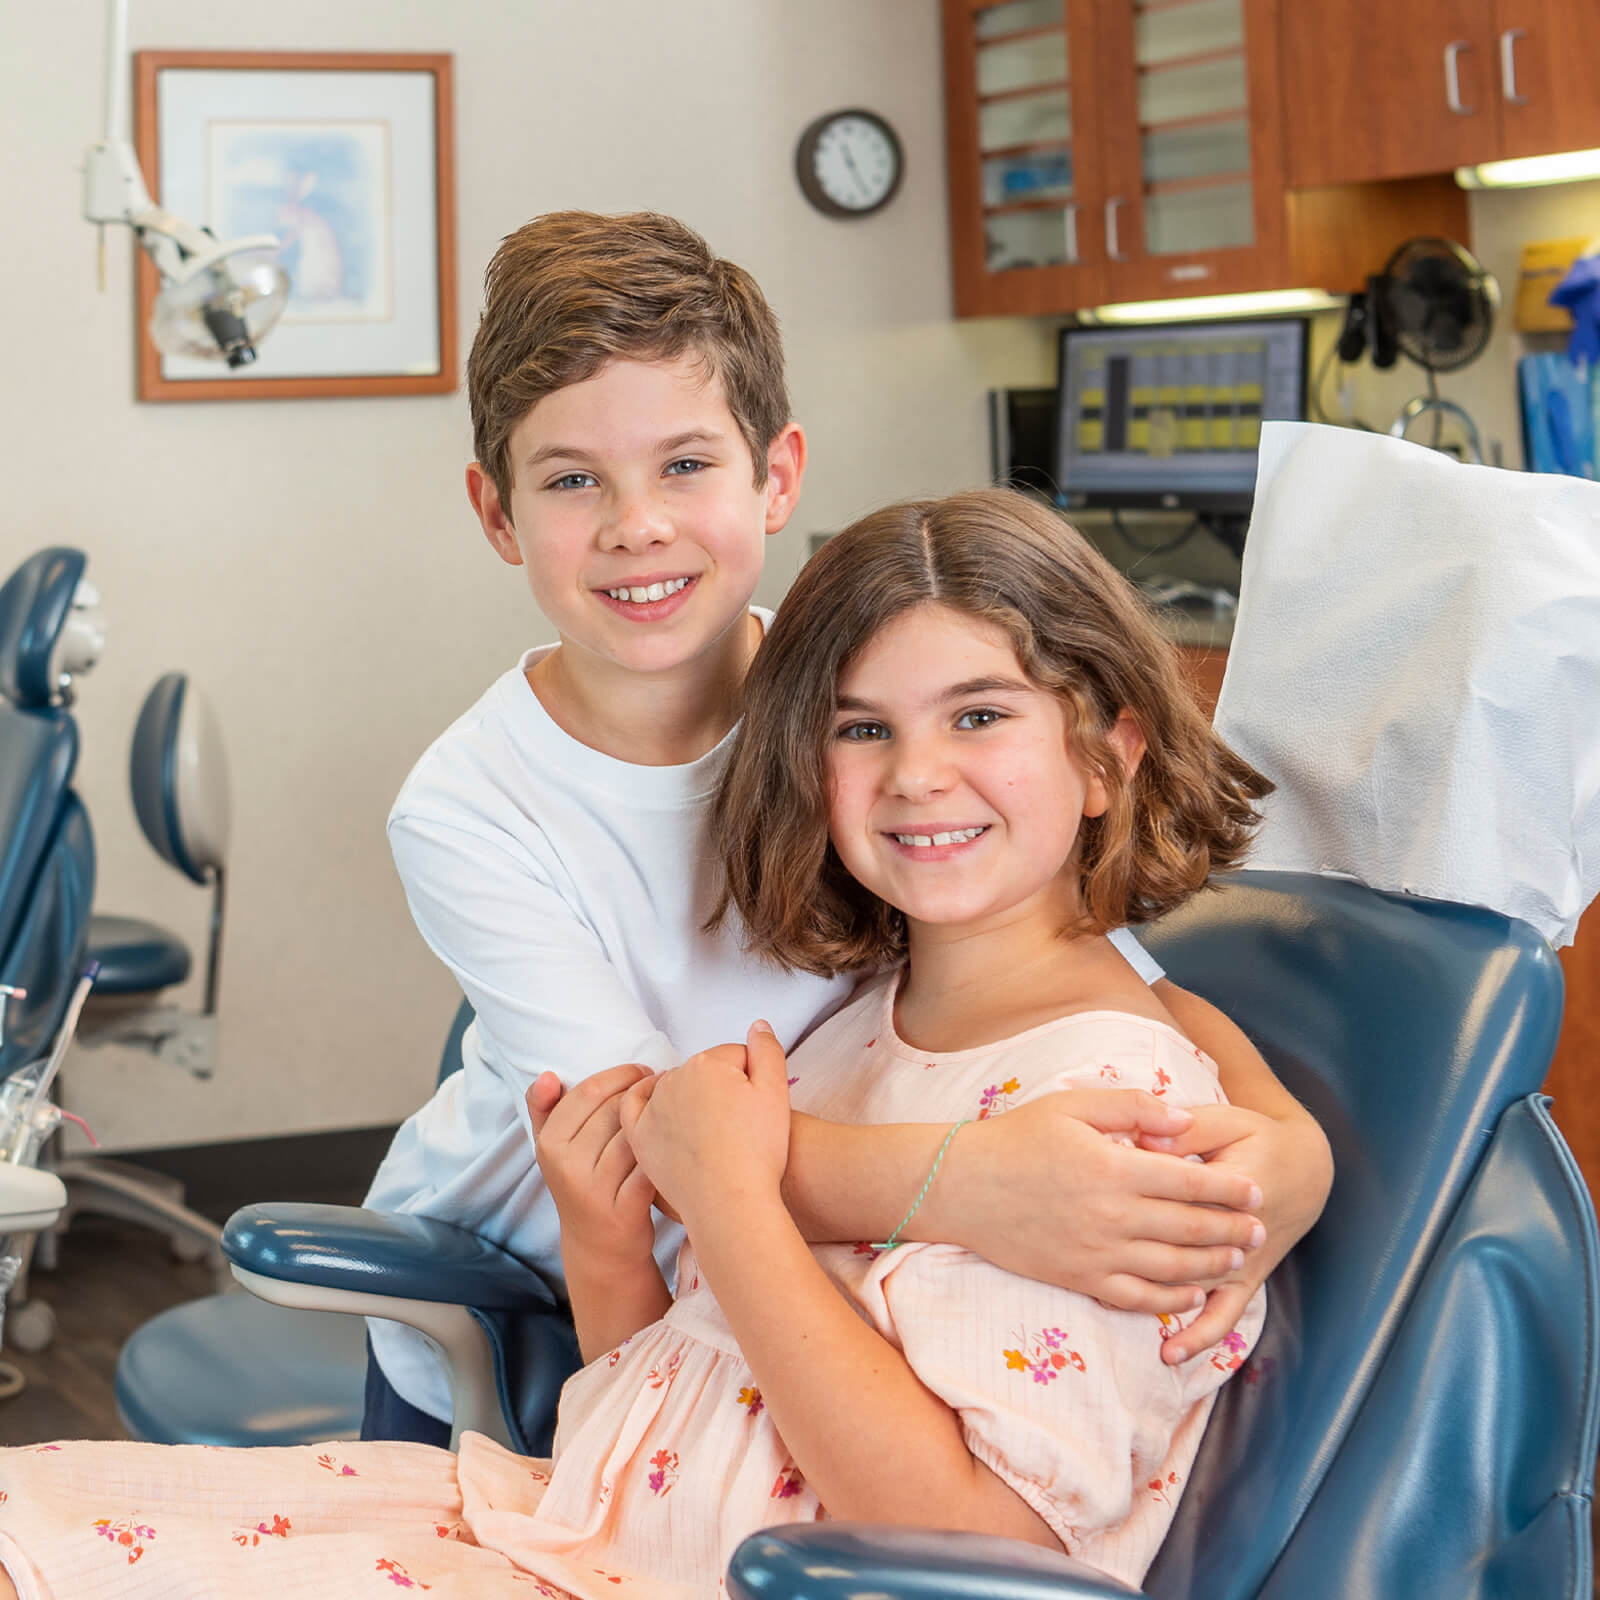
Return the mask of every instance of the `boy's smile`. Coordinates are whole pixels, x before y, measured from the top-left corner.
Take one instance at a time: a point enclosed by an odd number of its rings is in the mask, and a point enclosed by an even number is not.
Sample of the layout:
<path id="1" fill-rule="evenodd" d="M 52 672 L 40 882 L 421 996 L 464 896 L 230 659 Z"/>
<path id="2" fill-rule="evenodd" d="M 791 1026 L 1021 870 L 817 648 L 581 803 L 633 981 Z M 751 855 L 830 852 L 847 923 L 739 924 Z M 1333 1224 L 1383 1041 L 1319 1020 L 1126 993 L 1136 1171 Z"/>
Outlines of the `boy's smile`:
<path id="1" fill-rule="evenodd" d="M 525 566 L 535 601 L 560 634 L 562 648 L 540 662 L 535 688 L 561 721 L 554 702 L 607 707 L 622 734 L 633 710 L 662 724 L 661 691 L 669 690 L 668 723 L 679 706 L 693 723 L 705 723 L 705 705 L 733 706 L 756 637 L 747 610 L 762 569 L 765 538 L 783 527 L 796 501 L 804 463 L 804 435 L 791 423 L 768 446 L 766 483 L 756 488 L 751 455 L 717 378 L 693 352 L 671 361 L 615 360 L 590 379 L 555 390 L 534 404 L 510 435 L 511 506 L 505 507 L 481 466 L 469 468 L 468 489 L 489 540 L 505 561 Z M 732 723 L 730 710 L 719 728 L 697 726 L 680 742 L 667 727 L 666 747 L 713 745 Z"/>

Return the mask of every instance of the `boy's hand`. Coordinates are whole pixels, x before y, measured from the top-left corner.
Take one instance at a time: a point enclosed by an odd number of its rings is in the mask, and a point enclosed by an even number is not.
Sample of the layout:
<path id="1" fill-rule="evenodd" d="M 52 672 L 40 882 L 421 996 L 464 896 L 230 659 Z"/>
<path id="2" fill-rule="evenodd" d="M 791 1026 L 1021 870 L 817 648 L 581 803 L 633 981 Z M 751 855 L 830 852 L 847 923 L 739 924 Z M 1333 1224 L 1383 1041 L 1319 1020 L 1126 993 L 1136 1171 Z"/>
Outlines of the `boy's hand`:
<path id="1" fill-rule="evenodd" d="M 1056 1092 L 964 1130 L 946 1160 L 960 1173 L 932 1191 L 938 1214 L 924 1219 L 915 1236 L 955 1241 L 1009 1271 L 1085 1293 L 1114 1308 L 1155 1313 L 1193 1310 L 1206 1288 L 1240 1269 L 1263 1241 L 1262 1225 L 1253 1214 L 1262 1199 L 1250 1174 L 1229 1164 L 1192 1162 L 1107 1139 L 1105 1133 L 1169 1137 L 1191 1133 L 1195 1117 L 1141 1090 L 1095 1089 Z"/>
<path id="2" fill-rule="evenodd" d="M 1174 1365 L 1215 1344 L 1233 1329 L 1252 1295 L 1320 1215 L 1331 1179 L 1331 1161 L 1323 1134 L 1309 1119 L 1287 1124 L 1237 1105 L 1194 1107 L 1192 1127 L 1172 1137 L 1146 1133 L 1140 1142 L 1152 1150 L 1184 1156 L 1201 1154 L 1211 1170 L 1231 1170 L 1256 1180 L 1265 1199 L 1255 1208 L 1267 1231 L 1262 1247 L 1247 1252 L 1241 1265 L 1210 1289 L 1203 1312 L 1188 1328 L 1162 1344 L 1163 1360 Z"/>
<path id="3" fill-rule="evenodd" d="M 620 1125 L 620 1108 L 626 1091 L 653 1078 L 650 1069 L 632 1062 L 597 1073 L 564 1093 L 554 1073 L 543 1073 L 528 1090 L 527 1099 L 538 1162 L 561 1219 L 563 1258 L 571 1261 L 579 1251 L 589 1271 L 632 1270 L 651 1256 L 656 1238 L 651 1210 L 654 1188 L 640 1168 Z"/>
<path id="4" fill-rule="evenodd" d="M 693 1237 L 697 1217 L 767 1197 L 777 1199 L 787 1160 L 789 1125 L 786 1055 L 767 1024 L 759 1022 L 751 1028 L 746 1045 L 722 1045 L 702 1052 L 652 1082 L 634 1084 L 621 1099 L 621 1126 L 641 1165 L 663 1197 L 681 1216 Z"/>

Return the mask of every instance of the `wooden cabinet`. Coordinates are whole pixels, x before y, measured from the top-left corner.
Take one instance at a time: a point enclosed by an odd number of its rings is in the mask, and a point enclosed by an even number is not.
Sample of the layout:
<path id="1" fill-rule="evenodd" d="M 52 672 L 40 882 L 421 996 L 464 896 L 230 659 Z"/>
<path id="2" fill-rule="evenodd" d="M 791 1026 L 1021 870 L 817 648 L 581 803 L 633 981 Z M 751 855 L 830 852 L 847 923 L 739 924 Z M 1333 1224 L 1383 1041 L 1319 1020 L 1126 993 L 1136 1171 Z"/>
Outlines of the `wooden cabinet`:
<path id="1" fill-rule="evenodd" d="M 1401 7 L 1389 0 L 1283 0 L 1279 22 L 1283 92 L 1290 111 L 1285 121 L 1287 180 L 1294 185 L 1327 185 L 1445 171 L 1489 161 L 1600 146 L 1600 98 L 1594 87 L 1593 64 L 1600 35 L 1600 0 L 1409 0 Z"/>
<path id="2" fill-rule="evenodd" d="M 1278 286 L 1284 281 L 1284 222 L 1273 0 L 944 0 L 947 121 L 956 299 L 960 314 L 1045 313 L 1104 301 Z"/>
<path id="3" fill-rule="evenodd" d="M 1322 188 L 1302 197 L 1287 191 L 1283 129 L 1294 113 L 1280 92 L 1279 0 L 943 0 L 948 154 L 955 301 L 958 315 L 1057 314 L 1100 303 L 1305 286 L 1341 291 L 1358 289 L 1401 240 L 1420 231 L 1466 235 L 1466 200 L 1447 178 L 1415 180 L 1401 194 L 1370 188 Z"/>

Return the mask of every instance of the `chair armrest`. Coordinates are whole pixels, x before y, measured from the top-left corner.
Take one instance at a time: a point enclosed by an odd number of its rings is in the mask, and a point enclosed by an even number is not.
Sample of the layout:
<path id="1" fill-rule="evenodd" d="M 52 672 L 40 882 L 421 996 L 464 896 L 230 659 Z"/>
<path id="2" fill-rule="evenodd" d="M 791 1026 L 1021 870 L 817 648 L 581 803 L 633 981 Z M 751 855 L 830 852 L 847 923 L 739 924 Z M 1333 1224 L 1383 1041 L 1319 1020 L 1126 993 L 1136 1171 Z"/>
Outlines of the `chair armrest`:
<path id="1" fill-rule="evenodd" d="M 432 1219 L 350 1207 L 308 1203 L 260 1204 L 244 1207 L 231 1216 L 223 1232 L 222 1248 L 232 1265 L 260 1277 L 361 1294 L 462 1305 L 488 1310 L 526 1310 L 557 1305 L 557 1296 L 536 1271 L 494 1244 L 455 1226 Z"/>
<path id="2" fill-rule="evenodd" d="M 727 1590 L 737 1600 L 783 1600 L 803 1594 L 807 1600 L 840 1600 L 865 1593 L 894 1596 L 896 1600 L 965 1600 L 976 1595 L 988 1600 L 1117 1600 L 1143 1594 L 1100 1570 L 1056 1551 L 997 1536 L 829 1521 L 772 1528 L 753 1535 L 738 1546 L 729 1565 Z"/>

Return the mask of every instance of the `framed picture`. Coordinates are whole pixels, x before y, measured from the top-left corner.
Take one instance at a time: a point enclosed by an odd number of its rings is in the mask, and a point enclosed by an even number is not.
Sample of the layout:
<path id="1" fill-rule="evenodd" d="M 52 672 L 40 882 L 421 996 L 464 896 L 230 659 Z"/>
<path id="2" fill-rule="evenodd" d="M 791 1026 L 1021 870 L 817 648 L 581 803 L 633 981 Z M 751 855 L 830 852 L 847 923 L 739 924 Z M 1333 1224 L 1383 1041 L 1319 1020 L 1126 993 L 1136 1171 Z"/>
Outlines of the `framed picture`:
<path id="1" fill-rule="evenodd" d="M 457 387 L 456 362 L 452 79 L 450 55 L 147 51 L 136 54 L 135 144 L 147 186 L 161 208 L 209 227 L 219 239 L 272 233 L 292 283 L 288 305 L 279 323 L 260 341 L 255 362 L 233 373 L 223 363 L 161 353 L 147 331 L 160 281 L 153 264 L 138 252 L 138 394 L 144 401 L 443 393 Z"/>

